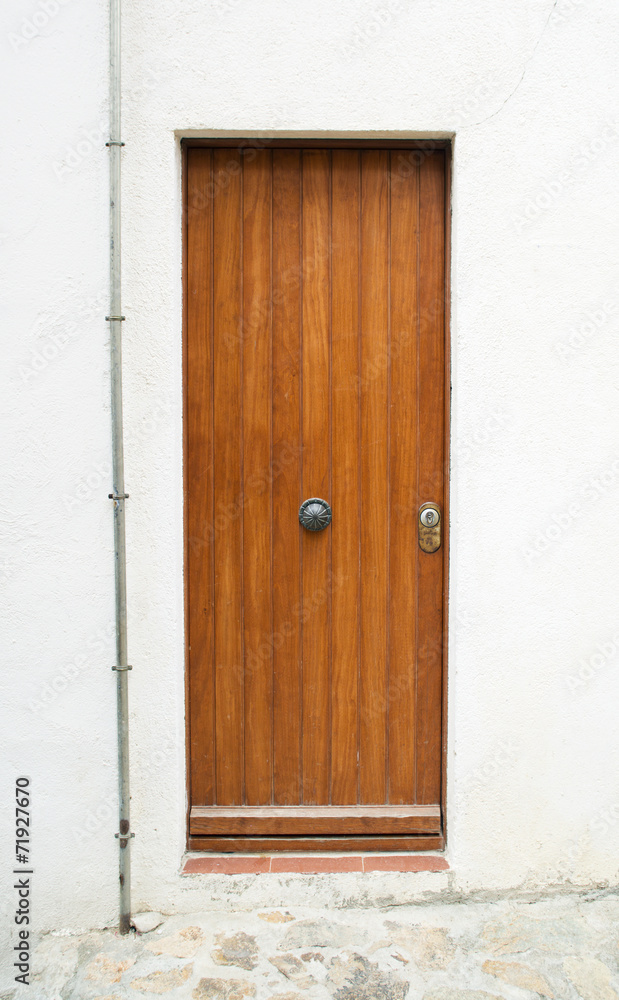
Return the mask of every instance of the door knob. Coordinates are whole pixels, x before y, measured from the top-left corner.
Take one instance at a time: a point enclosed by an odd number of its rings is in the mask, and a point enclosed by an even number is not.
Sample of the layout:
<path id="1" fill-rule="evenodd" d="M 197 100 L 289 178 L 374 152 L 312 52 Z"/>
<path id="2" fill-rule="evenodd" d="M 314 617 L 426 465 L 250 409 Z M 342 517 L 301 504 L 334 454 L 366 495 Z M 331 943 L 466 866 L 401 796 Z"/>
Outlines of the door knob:
<path id="1" fill-rule="evenodd" d="M 321 531 L 329 525 L 332 519 L 332 512 L 330 506 L 326 501 L 319 498 L 309 498 L 301 504 L 299 511 L 299 521 L 303 527 L 310 531 Z"/>
<path id="2" fill-rule="evenodd" d="M 435 552 L 441 546 L 441 515 L 440 508 L 435 503 L 427 502 L 420 506 L 418 514 L 419 519 L 418 530 L 418 535 L 419 545 L 422 551 L 429 553 Z"/>

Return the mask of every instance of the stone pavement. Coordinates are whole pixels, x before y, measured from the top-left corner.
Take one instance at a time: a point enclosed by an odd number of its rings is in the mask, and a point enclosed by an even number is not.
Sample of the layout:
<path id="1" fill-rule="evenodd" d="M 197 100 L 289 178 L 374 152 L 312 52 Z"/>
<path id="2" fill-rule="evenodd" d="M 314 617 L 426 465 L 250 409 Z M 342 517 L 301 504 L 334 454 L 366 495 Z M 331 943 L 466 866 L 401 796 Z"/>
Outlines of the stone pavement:
<path id="1" fill-rule="evenodd" d="M 34 957 L 32 986 L 2 996 L 38 1000 L 136 1000 L 161 996 L 174 1000 L 402 1000 L 534 1000 L 540 997 L 562 1000 L 619 1000 L 619 894 L 598 892 L 585 895 L 564 895 L 537 901 L 462 902 L 370 909 L 309 910 L 297 908 L 230 913 L 218 912 L 166 917 L 153 931 L 121 938 L 113 929 L 71 936 L 48 934 L 41 937 Z"/>

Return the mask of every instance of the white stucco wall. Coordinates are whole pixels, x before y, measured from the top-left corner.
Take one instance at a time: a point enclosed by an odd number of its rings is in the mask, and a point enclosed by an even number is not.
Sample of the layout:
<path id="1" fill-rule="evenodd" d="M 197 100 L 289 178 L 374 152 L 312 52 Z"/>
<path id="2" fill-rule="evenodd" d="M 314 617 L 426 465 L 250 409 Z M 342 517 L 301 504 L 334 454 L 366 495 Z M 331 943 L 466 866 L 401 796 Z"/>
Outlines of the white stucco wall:
<path id="1" fill-rule="evenodd" d="M 619 8 L 614 0 L 473 0 L 287 0 L 163 0 L 156 4 L 124 3 L 123 250 L 128 547 L 134 898 L 136 908 L 193 909 L 209 905 L 243 905 L 319 895 L 320 900 L 412 898 L 430 890 L 491 891 L 616 884 L 619 852 L 619 620 L 616 609 L 619 556 L 619 353 L 618 334 Z M 454 136 L 452 313 L 453 435 L 448 767 L 448 875 L 182 880 L 178 873 L 185 841 L 182 490 L 180 135 L 268 135 L 311 136 Z M 35 922 L 39 928 L 92 926 L 115 921 L 117 902 L 116 790 L 112 530 L 109 500 L 110 429 L 107 336 L 107 6 L 99 0 L 15 0 L 2 12 L 4 127 L 2 243 L 5 305 L 3 385 L 4 439 L 2 578 L 6 649 L 1 677 L 10 753 L 3 753 L 3 858 L 12 863 L 12 782 L 19 773 L 32 778 Z"/>

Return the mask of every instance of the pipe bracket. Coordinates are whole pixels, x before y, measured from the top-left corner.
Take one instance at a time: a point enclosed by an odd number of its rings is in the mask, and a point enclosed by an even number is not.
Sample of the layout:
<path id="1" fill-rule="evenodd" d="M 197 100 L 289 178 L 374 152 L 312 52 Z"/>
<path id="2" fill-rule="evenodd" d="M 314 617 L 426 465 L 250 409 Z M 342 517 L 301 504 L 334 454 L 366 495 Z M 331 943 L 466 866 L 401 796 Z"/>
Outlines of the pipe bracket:
<path id="1" fill-rule="evenodd" d="M 106 316 L 105 319 L 107 321 L 125 321 L 126 317 L 122 315 L 112 315 L 110 316 Z"/>
<path id="2" fill-rule="evenodd" d="M 107 142 L 104 144 L 108 147 L 113 146 L 125 146 L 125 142 L 118 140 L 111 140 Z"/>
<path id="3" fill-rule="evenodd" d="M 133 669 L 134 668 L 130 665 L 115 665 L 110 668 L 114 671 L 128 671 Z"/>
<path id="4" fill-rule="evenodd" d="M 130 494 L 126 494 L 122 493 L 124 494 L 110 494 L 109 493 L 108 498 L 116 501 L 129 498 Z"/>

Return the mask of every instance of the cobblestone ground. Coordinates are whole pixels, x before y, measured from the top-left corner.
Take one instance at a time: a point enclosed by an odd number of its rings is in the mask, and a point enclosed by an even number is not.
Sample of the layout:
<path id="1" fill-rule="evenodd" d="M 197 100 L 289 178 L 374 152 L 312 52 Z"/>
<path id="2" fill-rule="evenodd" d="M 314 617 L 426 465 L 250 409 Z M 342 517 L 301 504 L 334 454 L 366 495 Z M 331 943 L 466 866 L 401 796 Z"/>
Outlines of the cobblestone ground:
<path id="1" fill-rule="evenodd" d="M 32 985 L 13 995 L 31 1000 L 133 1000 L 163 996 L 175 1000 L 389 1000 L 519 1000 L 542 997 L 569 1000 L 619 1000 L 619 894 L 566 895 L 534 902 L 455 903 L 378 909 L 322 911 L 296 908 L 225 914 L 220 912 L 167 917 L 151 932 L 121 937 L 113 930 L 70 936 L 48 934 L 41 938 L 34 958 Z"/>

